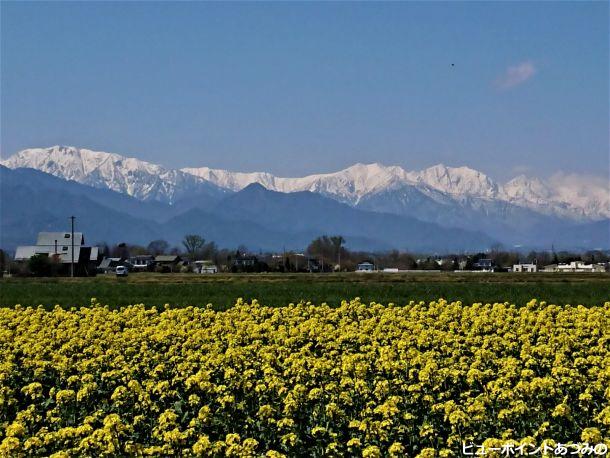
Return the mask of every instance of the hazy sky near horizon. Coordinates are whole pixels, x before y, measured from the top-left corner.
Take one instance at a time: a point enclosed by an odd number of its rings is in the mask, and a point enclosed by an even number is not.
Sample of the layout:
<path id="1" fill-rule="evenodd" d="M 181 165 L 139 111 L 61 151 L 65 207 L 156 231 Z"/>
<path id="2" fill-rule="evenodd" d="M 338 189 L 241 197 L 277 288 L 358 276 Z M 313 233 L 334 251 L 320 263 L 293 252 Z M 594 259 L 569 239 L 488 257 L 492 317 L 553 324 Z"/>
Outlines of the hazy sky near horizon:
<path id="1" fill-rule="evenodd" d="M 609 176 L 609 34 L 607 2 L 511 2 L 289 3 L 1 2 L 1 156 L 5 158 L 22 148 L 62 144 L 120 153 L 172 167 L 205 166 L 244 171 L 266 171 L 285 176 L 334 171 L 357 162 L 380 162 L 417 170 L 441 162 L 452 166 L 469 165 L 502 180 L 520 173 L 546 176 L 559 171 Z"/>

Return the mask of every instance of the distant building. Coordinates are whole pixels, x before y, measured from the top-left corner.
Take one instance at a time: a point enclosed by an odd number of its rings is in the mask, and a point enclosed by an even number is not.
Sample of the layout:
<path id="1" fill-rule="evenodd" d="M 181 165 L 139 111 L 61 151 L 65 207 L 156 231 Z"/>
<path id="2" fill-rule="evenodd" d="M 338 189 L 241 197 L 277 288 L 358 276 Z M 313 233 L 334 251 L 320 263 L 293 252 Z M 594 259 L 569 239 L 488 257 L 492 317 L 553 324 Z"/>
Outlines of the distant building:
<path id="1" fill-rule="evenodd" d="M 154 262 L 157 268 L 164 272 L 174 272 L 180 270 L 180 263 L 182 262 L 182 258 L 177 255 L 158 255 L 154 258 Z"/>
<path id="2" fill-rule="evenodd" d="M 259 260 L 256 256 L 244 254 L 237 253 L 236 257 L 232 259 L 230 267 L 231 272 L 235 273 L 246 272 L 265 272 L 269 271 L 269 266 L 266 262 Z"/>
<path id="3" fill-rule="evenodd" d="M 233 261 L 232 265 L 237 268 L 251 268 L 255 266 L 258 262 L 258 258 L 255 256 L 244 255 L 240 255 L 233 259 Z"/>
<path id="4" fill-rule="evenodd" d="M 478 262 L 474 263 L 474 266 L 475 270 L 486 272 L 494 272 L 494 268 L 493 263 L 491 259 L 480 259 Z"/>
<path id="5" fill-rule="evenodd" d="M 528 263 L 519 263 L 521 264 L 517 264 L 513 265 L 512 271 L 515 272 L 537 272 L 537 266 L 536 264 Z"/>
<path id="6" fill-rule="evenodd" d="M 606 264 L 587 264 L 581 261 L 573 261 L 569 263 L 551 264 L 545 266 L 544 271 L 547 272 L 586 272 L 590 273 L 599 272 L 606 272 Z"/>
<path id="7" fill-rule="evenodd" d="M 155 257 L 151 255 L 136 255 L 138 256 L 133 256 L 129 258 L 130 270 L 136 272 L 149 271 L 153 270 L 155 263 Z"/>
<path id="8" fill-rule="evenodd" d="M 375 265 L 369 261 L 365 261 L 360 263 L 357 266 L 356 272 L 373 272 L 375 269 Z"/>
<path id="9" fill-rule="evenodd" d="M 194 272 L 201 274 L 214 274 L 218 272 L 218 268 L 212 261 L 208 260 L 199 260 L 194 262 Z"/>
<path id="10" fill-rule="evenodd" d="M 25 262 L 35 255 L 41 255 L 46 256 L 65 266 L 69 266 L 74 259 L 75 272 L 86 275 L 95 273 L 95 269 L 100 249 L 96 246 L 86 246 L 83 233 L 79 232 L 74 232 L 74 243 L 72 243 L 71 232 L 39 232 L 35 246 L 18 246 L 15 255 L 15 261 L 20 262 Z M 74 245 L 74 255 L 72 255 L 72 245 Z M 63 273 L 67 273 L 67 269 L 63 269 Z"/>
<path id="11" fill-rule="evenodd" d="M 125 258 L 115 257 L 113 258 L 106 258 L 102 259 L 102 260 L 97 268 L 98 272 L 103 273 L 108 273 L 115 272 L 117 266 L 122 265 Z"/>

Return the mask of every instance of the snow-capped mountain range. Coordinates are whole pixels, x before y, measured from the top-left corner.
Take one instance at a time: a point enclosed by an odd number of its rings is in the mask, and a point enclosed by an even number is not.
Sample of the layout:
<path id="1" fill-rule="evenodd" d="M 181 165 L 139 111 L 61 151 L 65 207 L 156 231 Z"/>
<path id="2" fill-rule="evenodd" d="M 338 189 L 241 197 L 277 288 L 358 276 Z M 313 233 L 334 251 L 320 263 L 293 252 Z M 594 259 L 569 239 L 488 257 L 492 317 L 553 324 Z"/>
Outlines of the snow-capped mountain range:
<path id="1" fill-rule="evenodd" d="M 155 200 L 165 202 L 175 202 L 194 193 L 206 192 L 210 193 L 223 192 L 218 187 L 205 180 L 179 170 L 170 169 L 134 158 L 124 157 L 118 154 L 95 151 L 67 146 L 54 146 L 49 148 L 35 148 L 23 150 L 0 163 L 9 168 L 32 168 L 64 179 L 99 188 L 105 188 L 131 196 L 141 200 Z"/>
<path id="2" fill-rule="evenodd" d="M 215 196 L 238 191 L 253 183 L 258 183 L 270 190 L 282 192 L 311 191 L 351 205 L 378 211 L 402 213 L 413 211 L 413 204 L 417 202 L 417 208 L 466 208 L 489 213 L 491 208 L 504 212 L 506 208 L 521 208 L 538 214 L 580 221 L 592 221 L 610 218 L 610 181 L 573 175 L 557 175 L 547 180 L 521 175 L 503 184 L 497 183 L 483 173 L 468 167 L 450 167 L 440 164 L 421 171 L 408 171 L 398 166 L 386 166 L 378 163 L 366 164 L 359 163 L 337 172 L 293 178 L 278 177 L 266 172 L 246 173 L 200 167 L 177 170 L 116 154 L 66 146 L 55 146 L 48 148 L 24 149 L 0 163 L 9 168 L 31 168 L 63 178 L 98 188 L 107 188 L 139 199 L 174 203 L 199 196 Z"/>

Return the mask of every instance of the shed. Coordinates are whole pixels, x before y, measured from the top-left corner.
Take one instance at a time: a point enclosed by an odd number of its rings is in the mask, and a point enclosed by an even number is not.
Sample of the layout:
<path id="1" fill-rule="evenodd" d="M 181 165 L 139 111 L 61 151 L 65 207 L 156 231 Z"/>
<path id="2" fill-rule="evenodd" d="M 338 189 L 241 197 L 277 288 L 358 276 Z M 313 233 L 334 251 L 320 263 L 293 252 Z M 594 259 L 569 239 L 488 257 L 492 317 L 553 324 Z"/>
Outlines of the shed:
<path id="1" fill-rule="evenodd" d="M 168 272 L 172 272 L 177 269 L 178 265 L 182 260 L 181 256 L 175 255 L 157 255 L 154 259 L 155 265 L 163 271 Z"/>

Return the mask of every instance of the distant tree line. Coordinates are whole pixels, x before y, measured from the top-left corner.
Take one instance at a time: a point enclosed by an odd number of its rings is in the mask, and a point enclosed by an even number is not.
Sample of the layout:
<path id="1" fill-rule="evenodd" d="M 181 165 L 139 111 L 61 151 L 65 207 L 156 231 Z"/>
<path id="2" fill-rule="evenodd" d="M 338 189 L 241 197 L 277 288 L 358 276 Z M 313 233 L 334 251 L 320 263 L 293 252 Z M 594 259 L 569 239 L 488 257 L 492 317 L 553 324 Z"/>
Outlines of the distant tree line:
<path id="1" fill-rule="evenodd" d="M 535 263 L 542 267 L 546 265 L 579 261 L 587 263 L 608 263 L 610 259 L 610 251 L 588 251 L 579 253 L 566 251 L 532 251 L 526 254 L 505 249 L 500 245 L 494 245 L 488 252 L 433 255 L 394 250 L 379 252 L 372 252 L 351 250 L 345 246 L 346 240 L 342 235 L 323 235 L 311 241 L 303 252 L 285 250 L 280 253 L 262 252 L 252 252 L 242 245 L 234 249 L 220 248 L 212 241 L 208 241 L 200 234 L 186 234 L 179 246 L 173 246 L 163 239 L 153 240 L 145 246 L 125 243 L 114 244 L 98 243 L 100 260 L 107 257 L 126 259 L 141 255 L 179 255 L 185 262 L 180 271 L 192 271 L 192 262 L 198 260 L 211 261 L 220 271 L 235 272 L 325 272 L 354 271 L 361 262 L 369 261 L 377 268 L 395 268 L 401 270 L 473 270 L 480 259 L 490 259 L 497 270 L 504 270 L 518 263 Z M 49 276 L 57 275 L 61 266 L 58 260 L 42 255 L 33 256 L 27 263 L 14 263 L 4 251 L 0 249 L 0 273 L 11 270 L 13 274 L 20 275 Z"/>

